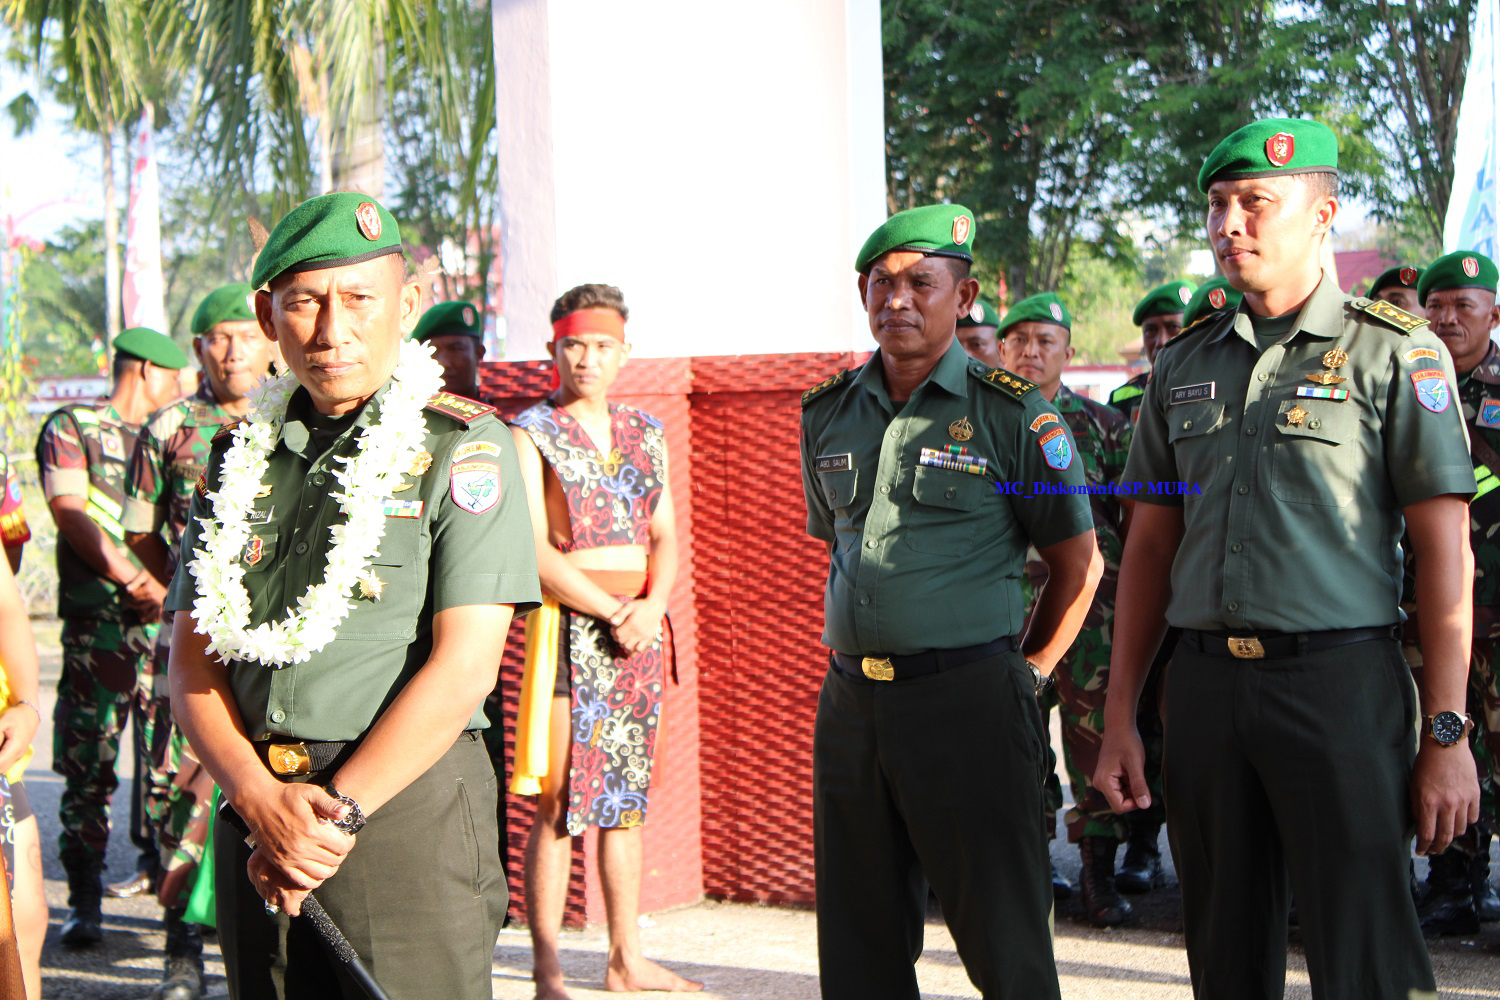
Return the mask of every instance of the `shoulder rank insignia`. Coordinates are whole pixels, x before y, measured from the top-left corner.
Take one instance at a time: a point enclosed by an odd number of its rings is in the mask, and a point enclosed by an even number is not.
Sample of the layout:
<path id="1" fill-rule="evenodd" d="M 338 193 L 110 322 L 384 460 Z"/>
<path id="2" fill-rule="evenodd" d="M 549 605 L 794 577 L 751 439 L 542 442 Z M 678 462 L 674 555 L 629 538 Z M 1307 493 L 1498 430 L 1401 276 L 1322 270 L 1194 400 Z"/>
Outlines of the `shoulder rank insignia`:
<path id="1" fill-rule="evenodd" d="M 444 391 L 432 396 L 426 405 L 426 409 L 446 416 L 468 425 L 488 415 L 494 415 L 497 411 L 493 406 L 452 393 Z"/>
<path id="2" fill-rule="evenodd" d="M 814 399 L 831 388 L 841 383 L 852 370 L 846 370 L 838 372 L 803 392 L 801 398 L 801 404 L 804 408 Z"/>
<path id="3" fill-rule="evenodd" d="M 1183 327 L 1177 336 L 1171 339 L 1174 341 L 1189 333 L 1207 329 L 1214 321 L 1223 317 L 1228 311 L 1221 309 L 1203 314 L 1191 323 Z"/>
<path id="4" fill-rule="evenodd" d="M 242 420 L 232 420 L 232 421 L 222 424 L 211 439 L 211 444 L 217 442 L 221 439 L 228 438 L 239 424 L 243 422 Z"/>
<path id="5" fill-rule="evenodd" d="M 1028 393 L 1036 388 L 1036 384 L 1002 368 L 994 368 L 978 378 L 982 383 L 990 385 L 1018 401 L 1023 399 Z"/>
<path id="6" fill-rule="evenodd" d="M 1404 333 L 1409 333 L 1413 330 L 1426 324 L 1427 320 L 1411 314 L 1387 301 L 1356 298 L 1350 304 L 1356 308 L 1394 327 Z"/>

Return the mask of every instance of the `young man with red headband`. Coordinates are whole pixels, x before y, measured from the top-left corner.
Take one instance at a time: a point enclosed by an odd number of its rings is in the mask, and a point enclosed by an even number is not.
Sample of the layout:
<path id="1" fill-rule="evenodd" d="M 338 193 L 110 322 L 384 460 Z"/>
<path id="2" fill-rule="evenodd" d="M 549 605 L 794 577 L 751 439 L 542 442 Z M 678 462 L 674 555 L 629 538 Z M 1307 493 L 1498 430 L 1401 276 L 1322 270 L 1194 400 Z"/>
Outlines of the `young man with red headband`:
<path id="1" fill-rule="evenodd" d="M 526 855 L 526 893 L 538 1000 L 566 1000 L 558 949 L 571 857 L 571 839 L 592 825 L 600 828 L 599 859 L 611 940 L 605 986 L 612 991 L 697 991 L 702 987 L 643 957 L 638 930 L 642 836 L 660 722 L 664 681 L 664 615 L 677 570 L 677 545 L 662 423 L 647 413 L 608 401 L 608 392 L 630 352 L 623 331 L 628 312 L 619 288 L 589 283 L 567 291 L 552 307 L 556 392 L 512 421 L 532 518 L 545 604 L 527 627 L 527 657 L 511 790 L 540 797 Z"/>

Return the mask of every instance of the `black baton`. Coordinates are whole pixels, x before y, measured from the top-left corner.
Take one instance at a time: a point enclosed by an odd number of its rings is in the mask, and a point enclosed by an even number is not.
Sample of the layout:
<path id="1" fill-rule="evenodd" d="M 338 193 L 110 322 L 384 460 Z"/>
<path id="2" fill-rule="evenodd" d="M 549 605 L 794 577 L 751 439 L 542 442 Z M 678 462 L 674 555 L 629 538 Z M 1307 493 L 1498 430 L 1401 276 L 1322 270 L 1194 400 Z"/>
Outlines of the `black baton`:
<path id="1" fill-rule="evenodd" d="M 371 971 L 314 895 L 309 893 L 302 902 L 302 915 L 308 918 L 333 956 L 344 965 L 349 975 L 361 988 L 370 1000 L 391 1000 L 375 979 Z M 226 821 L 245 837 L 247 845 L 254 848 L 248 824 L 230 805 L 226 798 L 220 800 L 220 819 Z"/>

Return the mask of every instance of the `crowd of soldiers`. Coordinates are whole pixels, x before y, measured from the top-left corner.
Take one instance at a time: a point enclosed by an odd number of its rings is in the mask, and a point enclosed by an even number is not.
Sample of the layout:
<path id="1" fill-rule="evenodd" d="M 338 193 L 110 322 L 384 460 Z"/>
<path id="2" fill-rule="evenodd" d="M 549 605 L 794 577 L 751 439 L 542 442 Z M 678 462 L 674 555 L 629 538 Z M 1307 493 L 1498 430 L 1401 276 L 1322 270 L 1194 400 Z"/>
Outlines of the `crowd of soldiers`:
<path id="1" fill-rule="evenodd" d="M 1180 880 L 1194 995 L 1261 1000 L 1282 995 L 1292 894 L 1319 1000 L 1436 996 L 1422 931 L 1469 933 L 1500 910 L 1487 877 L 1500 714 L 1495 664 L 1500 385 L 1496 265 L 1469 250 L 1381 274 L 1367 297 L 1345 297 L 1319 262 L 1337 211 L 1337 139 L 1319 122 L 1271 118 L 1228 135 L 1202 167 L 1208 238 L 1224 277 L 1152 288 L 1133 314 L 1150 369 L 1098 404 L 1065 386 L 1073 318 L 1059 294 L 1034 294 L 997 316 L 970 273 L 977 224 L 962 205 L 927 205 L 891 216 L 859 250 L 857 284 L 878 352 L 804 393 L 801 447 L 808 530 L 830 553 L 823 640 L 830 651 L 813 734 L 818 943 L 823 996 L 914 998 L 928 887 L 937 895 L 968 973 L 987 998 L 1058 997 L 1050 914 L 1074 888 L 1048 861 L 1062 799 L 1047 719 L 1058 708 L 1085 920 L 1110 928 L 1133 918 L 1126 895 L 1161 886 L 1164 824 Z M 70 893 L 60 941 L 81 948 L 102 940 L 102 896 L 156 893 L 168 943 L 159 1000 L 203 996 L 202 923 L 217 926 L 232 997 L 365 996 L 375 980 L 391 997 L 489 997 L 491 953 L 509 902 L 500 856 L 499 781 L 539 799 L 524 872 L 538 998 L 566 999 L 557 946 L 573 835 L 597 826 L 611 941 L 604 982 L 613 991 L 702 989 L 643 956 L 638 931 L 641 845 L 672 648 L 665 612 L 678 564 L 662 422 L 608 397 L 628 353 L 624 296 L 607 284 L 571 288 L 553 306 L 555 392 L 505 425 L 479 395 L 480 311 L 460 301 L 422 311 L 394 217 L 369 197 L 335 192 L 299 205 L 266 236 L 251 281 L 206 296 L 190 323 L 200 387 L 176 399 L 188 356 L 162 333 L 137 327 L 117 337 L 111 396 L 50 415 L 36 445 L 44 493 L 56 524 L 63 662 L 53 720 L 54 768 L 64 777 L 58 849 Z M 132 878 L 106 888 L 102 875 L 121 734 L 133 717 L 137 766 L 130 832 L 141 859 Z M 0 763 L 11 769 L 36 730 L 35 669 L 5 647 Z M 506 634 L 526 614 L 527 650 L 513 760 L 505 760 L 495 685 Z M 0 780 L 12 825 L 28 818 L 15 769 Z M 1412 836 L 1432 867 L 1419 893 L 1410 866 Z M 21 922 L 29 869 L 8 853 Z M 20 932 L 33 994 L 40 934 Z M 1131 483 L 1181 484 L 1186 490 L 1116 490 Z M 0 633 L 14 604 L 0 585 Z M 8 508 L 0 528 L 25 535 Z"/>

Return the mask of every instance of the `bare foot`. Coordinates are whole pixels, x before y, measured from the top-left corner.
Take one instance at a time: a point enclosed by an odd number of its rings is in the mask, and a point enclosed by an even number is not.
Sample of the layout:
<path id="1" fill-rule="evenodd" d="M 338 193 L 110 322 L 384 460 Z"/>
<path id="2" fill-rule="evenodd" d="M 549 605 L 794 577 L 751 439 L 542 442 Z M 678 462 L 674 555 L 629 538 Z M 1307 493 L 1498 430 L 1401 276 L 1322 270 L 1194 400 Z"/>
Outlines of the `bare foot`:
<path id="1" fill-rule="evenodd" d="M 704 989 L 704 984 L 687 979 L 648 959 L 641 958 L 627 964 L 622 961 L 611 960 L 606 974 L 605 989 L 611 992 L 636 992 L 655 991 L 678 992 L 696 992 Z"/>
<path id="2" fill-rule="evenodd" d="M 571 1000 L 571 995 L 565 990 L 561 977 L 555 981 L 537 982 L 535 1000 Z"/>

